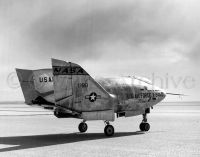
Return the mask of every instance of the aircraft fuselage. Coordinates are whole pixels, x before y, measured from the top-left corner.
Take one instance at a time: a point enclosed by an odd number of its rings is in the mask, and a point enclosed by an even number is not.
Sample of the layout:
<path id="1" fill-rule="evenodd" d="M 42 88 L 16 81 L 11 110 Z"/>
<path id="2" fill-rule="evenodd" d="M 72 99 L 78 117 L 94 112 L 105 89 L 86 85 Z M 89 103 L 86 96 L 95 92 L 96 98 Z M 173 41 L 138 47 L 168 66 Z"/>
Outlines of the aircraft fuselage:
<path id="1" fill-rule="evenodd" d="M 155 105 L 164 99 L 166 95 L 164 91 L 150 83 L 140 80 L 134 77 L 117 77 L 113 78 L 99 78 L 95 80 L 110 94 L 110 99 L 109 103 L 113 103 L 115 113 L 126 111 L 135 111 L 144 110 Z M 54 96 L 52 90 L 53 92 L 53 78 L 52 69 L 40 69 L 42 70 L 37 70 L 33 71 L 33 79 L 35 84 L 35 88 L 37 92 L 38 90 L 38 95 L 42 96 L 47 102 L 54 103 Z M 88 88 L 88 86 L 87 82 L 83 82 L 85 83 L 79 83 L 74 86 L 77 86 L 77 88 Z M 96 92 L 93 99 L 101 99 L 101 98 L 98 94 Z M 90 96 L 91 95 L 87 95 L 89 96 L 84 98 L 89 100 Z"/>

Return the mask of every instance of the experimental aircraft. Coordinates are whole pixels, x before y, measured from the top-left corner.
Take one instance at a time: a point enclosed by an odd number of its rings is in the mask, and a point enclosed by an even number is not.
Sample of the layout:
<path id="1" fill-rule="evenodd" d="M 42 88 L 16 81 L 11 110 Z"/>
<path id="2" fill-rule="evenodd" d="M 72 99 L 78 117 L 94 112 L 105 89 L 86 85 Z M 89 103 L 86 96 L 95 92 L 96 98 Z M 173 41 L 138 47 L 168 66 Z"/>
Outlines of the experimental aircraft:
<path id="1" fill-rule="evenodd" d="M 42 69 L 34 70 L 16 69 L 17 74 L 25 100 L 25 103 L 29 105 L 35 105 L 40 106 L 46 109 L 51 109 L 57 118 L 77 118 L 82 120 L 78 127 L 80 132 L 86 132 L 88 127 L 86 121 L 95 120 L 102 120 L 105 124 L 104 132 L 106 136 L 110 136 L 114 135 L 114 127 L 109 123 L 115 120 L 115 118 L 142 115 L 143 117 L 139 127 L 141 131 L 147 131 L 150 129 L 150 125 L 147 121 L 147 114 L 150 113 L 150 108 L 162 101 L 166 96 L 166 92 L 158 87 L 154 86 L 150 80 L 144 78 L 133 76 L 123 77 L 103 78 L 94 79 L 78 64 L 70 62 L 66 62 L 62 60 L 52 59 L 52 69 Z"/>

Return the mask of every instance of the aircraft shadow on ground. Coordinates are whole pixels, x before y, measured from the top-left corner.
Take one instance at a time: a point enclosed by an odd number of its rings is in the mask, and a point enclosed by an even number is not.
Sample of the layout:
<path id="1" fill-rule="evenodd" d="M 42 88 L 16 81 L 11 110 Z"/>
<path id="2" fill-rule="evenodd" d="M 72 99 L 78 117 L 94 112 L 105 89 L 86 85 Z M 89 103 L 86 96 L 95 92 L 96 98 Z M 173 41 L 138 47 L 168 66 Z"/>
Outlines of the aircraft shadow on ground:
<path id="1" fill-rule="evenodd" d="M 16 146 L 5 148 L 0 149 L 0 152 L 4 152 L 18 150 L 32 148 L 47 146 L 62 144 L 72 143 L 76 142 L 93 140 L 102 139 L 113 138 L 127 136 L 137 135 L 144 134 L 143 132 L 138 131 L 136 132 L 121 132 L 115 133 L 115 135 L 111 137 L 107 137 L 102 133 L 83 133 L 85 134 L 78 133 L 62 134 L 58 134 L 38 135 L 24 136 L 4 137 L 0 137 L 0 144 L 11 145 L 18 145 Z"/>

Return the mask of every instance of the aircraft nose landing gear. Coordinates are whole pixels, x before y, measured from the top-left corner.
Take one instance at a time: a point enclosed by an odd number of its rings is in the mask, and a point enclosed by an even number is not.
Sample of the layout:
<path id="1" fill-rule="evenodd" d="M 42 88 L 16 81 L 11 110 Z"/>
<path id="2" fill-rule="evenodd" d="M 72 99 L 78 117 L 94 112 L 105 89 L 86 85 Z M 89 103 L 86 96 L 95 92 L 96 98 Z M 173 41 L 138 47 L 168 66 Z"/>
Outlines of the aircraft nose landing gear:
<path id="1" fill-rule="evenodd" d="M 150 127 L 150 125 L 151 124 L 147 123 L 142 122 L 140 125 L 140 130 L 143 131 L 149 131 Z"/>
<path id="2" fill-rule="evenodd" d="M 86 132 L 88 127 L 86 123 L 84 122 L 86 121 L 84 121 L 80 123 L 78 127 L 79 131 L 83 133 L 84 132 Z"/>
<path id="3" fill-rule="evenodd" d="M 140 130 L 143 131 L 149 131 L 150 127 L 150 125 L 147 121 L 147 114 L 145 114 L 147 113 L 143 114 L 143 118 L 142 122 L 139 127 L 140 127 Z"/>

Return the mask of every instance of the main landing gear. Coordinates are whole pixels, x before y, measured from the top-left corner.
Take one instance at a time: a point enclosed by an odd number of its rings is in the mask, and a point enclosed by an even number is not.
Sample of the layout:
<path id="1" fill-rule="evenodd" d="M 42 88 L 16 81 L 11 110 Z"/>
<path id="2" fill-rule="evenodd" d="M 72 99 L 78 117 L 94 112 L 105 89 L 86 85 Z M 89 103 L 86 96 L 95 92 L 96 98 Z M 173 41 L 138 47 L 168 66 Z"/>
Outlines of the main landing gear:
<path id="1" fill-rule="evenodd" d="M 104 129 L 104 132 L 106 136 L 113 136 L 114 134 L 114 127 L 111 125 L 110 124 L 108 121 L 105 121 L 105 125 L 106 125 Z M 83 120 L 79 125 L 78 128 L 81 133 L 82 133 L 86 132 L 88 127 L 86 123 L 85 122 L 87 121 Z"/>
<path id="2" fill-rule="evenodd" d="M 105 121 L 106 127 L 105 125 L 104 132 L 106 136 L 113 136 L 114 134 L 114 127 L 111 125 L 110 125 L 108 121 Z"/>
<path id="3" fill-rule="evenodd" d="M 139 127 L 140 127 L 140 130 L 143 131 L 149 131 L 150 127 L 150 125 L 147 121 L 147 113 L 145 113 L 144 115 L 143 113 L 143 118 L 142 122 Z"/>
<path id="4" fill-rule="evenodd" d="M 88 127 L 86 123 L 84 122 L 86 121 L 84 121 L 80 123 L 78 127 L 79 131 L 83 133 L 84 132 L 86 132 Z"/>

